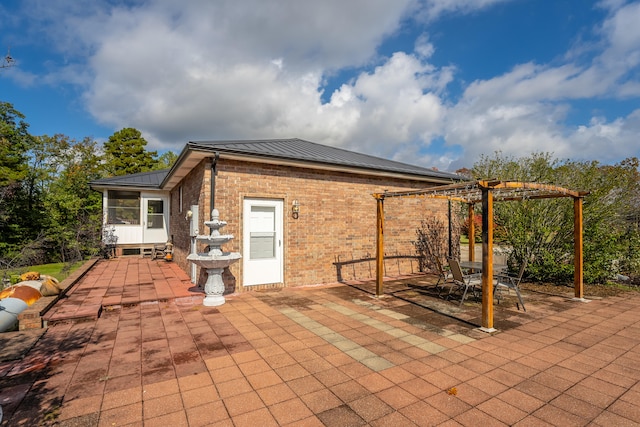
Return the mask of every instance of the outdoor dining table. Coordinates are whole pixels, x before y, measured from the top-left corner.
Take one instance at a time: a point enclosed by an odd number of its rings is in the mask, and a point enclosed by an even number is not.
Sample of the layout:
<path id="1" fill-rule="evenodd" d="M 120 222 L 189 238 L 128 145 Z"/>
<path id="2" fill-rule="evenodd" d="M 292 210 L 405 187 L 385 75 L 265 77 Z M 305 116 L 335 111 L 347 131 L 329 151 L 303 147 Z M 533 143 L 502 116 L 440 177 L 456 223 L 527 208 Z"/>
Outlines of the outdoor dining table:
<path id="1" fill-rule="evenodd" d="M 459 264 L 462 269 L 469 270 L 471 274 L 470 276 L 479 277 L 483 269 L 482 266 L 482 262 L 465 261 L 461 261 Z M 493 264 L 493 273 L 494 277 L 502 273 L 507 270 L 507 265 L 499 264 Z M 479 297 L 483 288 L 474 285 L 473 292 L 474 296 Z"/>
<path id="2" fill-rule="evenodd" d="M 480 272 L 482 271 L 482 262 L 462 261 L 460 263 L 460 267 L 464 269 L 468 269 Z M 497 264 L 493 264 L 493 268 L 494 272 L 499 272 L 503 271 L 507 269 L 507 265 Z"/>

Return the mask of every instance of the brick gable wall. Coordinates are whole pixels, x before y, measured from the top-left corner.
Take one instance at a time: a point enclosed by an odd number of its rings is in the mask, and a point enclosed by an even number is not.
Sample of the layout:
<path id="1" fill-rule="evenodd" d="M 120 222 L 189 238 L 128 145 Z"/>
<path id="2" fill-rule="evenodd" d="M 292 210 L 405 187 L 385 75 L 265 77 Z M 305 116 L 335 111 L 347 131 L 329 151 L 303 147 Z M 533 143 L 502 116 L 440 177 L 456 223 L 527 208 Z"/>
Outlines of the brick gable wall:
<path id="1" fill-rule="evenodd" d="M 174 246 L 174 262 L 178 263 L 186 272 L 190 272 L 190 264 L 186 259 L 190 252 L 191 239 L 189 234 L 190 230 L 190 223 L 186 215 L 191 205 L 198 205 L 200 214 L 200 224 L 199 228 L 200 234 L 208 233 L 208 228 L 204 227 L 203 218 L 210 215 L 209 210 L 209 198 L 210 162 L 201 162 L 184 178 L 182 182 L 171 191 L 170 198 L 170 228 Z M 180 187 L 182 187 L 182 209 L 180 206 Z"/>
<path id="2" fill-rule="evenodd" d="M 337 282 L 335 262 L 375 256 L 376 222 L 376 202 L 371 193 L 426 187 L 424 182 L 388 178 L 221 159 L 217 166 L 215 203 L 221 218 L 229 223 L 221 233 L 234 235 L 235 239 L 223 246 L 224 251 L 242 252 L 243 215 L 242 210 L 244 198 L 258 198 L 281 199 L 284 203 L 284 286 L 293 286 Z M 422 218 L 437 215 L 446 221 L 447 201 L 418 198 L 393 198 L 385 200 L 385 250 L 387 254 L 414 254 L 413 241 Z M 183 205 L 199 204 L 200 216 L 200 235 L 210 231 L 202 222 L 209 217 L 209 195 L 210 159 L 200 163 L 183 181 Z M 178 190 L 177 186 L 171 194 L 171 229 L 174 236 L 175 252 L 174 260 L 188 272 L 190 267 L 186 259 L 189 249 L 188 223 L 183 214 L 177 214 Z M 342 268 L 343 279 L 375 277 L 375 262 L 364 262 Z M 385 264 L 387 274 L 392 276 L 418 271 L 416 260 L 388 260 Z M 253 285 L 245 289 L 242 285 L 242 260 L 231 266 L 224 282 L 236 280 L 235 292 L 259 288 Z M 292 218 L 291 208 L 294 198 L 300 202 L 299 219 Z M 201 252 L 205 249 L 201 244 L 197 251 Z"/>

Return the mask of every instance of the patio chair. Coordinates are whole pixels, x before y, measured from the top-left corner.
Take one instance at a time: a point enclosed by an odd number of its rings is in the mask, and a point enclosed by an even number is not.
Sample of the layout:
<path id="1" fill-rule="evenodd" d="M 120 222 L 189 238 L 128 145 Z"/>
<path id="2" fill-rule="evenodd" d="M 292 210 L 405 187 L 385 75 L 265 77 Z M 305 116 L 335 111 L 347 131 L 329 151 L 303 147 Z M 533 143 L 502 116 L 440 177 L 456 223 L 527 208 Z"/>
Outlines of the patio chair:
<path id="1" fill-rule="evenodd" d="M 501 294 L 503 288 L 507 288 L 507 291 L 514 290 L 522 308 L 526 312 L 525 304 L 524 303 L 520 292 L 519 287 L 521 281 L 528 262 L 528 258 L 525 258 L 520 267 L 519 271 L 517 275 L 511 275 L 507 273 L 501 273 L 494 275 L 494 279 L 497 281 L 494 287 L 494 296 L 497 290 L 498 292 L 498 303 L 500 302 L 500 298 Z M 519 305 L 518 308 L 519 311 Z"/>
<path id="2" fill-rule="evenodd" d="M 444 288 L 444 284 L 451 279 L 451 275 L 450 271 L 445 268 L 441 261 L 439 257 L 435 256 L 433 258 L 436 269 L 436 273 L 438 274 L 438 280 L 435 286 L 438 291 L 439 296 L 441 292 Z"/>
<path id="3" fill-rule="evenodd" d="M 448 299 L 454 291 L 462 294 L 460 305 L 462 305 L 470 289 L 475 296 L 475 287 L 479 284 L 481 284 L 481 273 L 468 274 L 464 274 L 458 260 L 449 257 L 448 262 L 450 267 L 452 278 L 452 286 L 449 292 Z"/>

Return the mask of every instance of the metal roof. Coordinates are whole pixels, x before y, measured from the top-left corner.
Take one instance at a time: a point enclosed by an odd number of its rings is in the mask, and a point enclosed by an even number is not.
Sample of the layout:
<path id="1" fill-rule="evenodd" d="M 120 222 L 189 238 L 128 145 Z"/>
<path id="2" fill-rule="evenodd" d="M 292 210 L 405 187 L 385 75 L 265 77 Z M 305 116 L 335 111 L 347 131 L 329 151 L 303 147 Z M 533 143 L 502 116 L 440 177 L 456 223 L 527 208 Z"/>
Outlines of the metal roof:
<path id="1" fill-rule="evenodd" d="M 460 175 L 435 170 L 359 153 L 335 147 L 320 144 L 296 138 L 291 139 L 253 140 L 209 141 L 194 141 L 187 144 L 191 148 L 201 150 L 209 150 L 213 152 L 247 155 L 265 158 L 291 160 L 309 162 L 334 166 L 338 165 L 348 167 L 415 175 L 427 177 L 451 179 L 457 181 L 461 179 Z"/>
<path id="2" fill-rule="evenodd" d="M 203 159 L 218 154 L 221 159 L 231 158 L 262 163 L 284 164 L 302 167 L 313 167 L 318 169 L 375 174 L 395 175 L 395 177 L 442 183 L 458 182 L 465 179 L 458 175 L 363 154 L 339 148 L 324 145 L 300 139 L 291 139 L 200 141 L 191 141 L 186 144 L 172 169 L 99 179 L 90 183 L 91 187 L 129 187 L 161 189 L 171 189 Z"/>
<path id="3" fill-rule="evenodd" d="M 171 169 L 164 169 L 150 172 L 146 172 L 105 178 L 90 182 L 90 185 L 94 187 L 129 187 L 144 188 L 159 189 L 161 183 L 165 178 L 170 170 Z"/>

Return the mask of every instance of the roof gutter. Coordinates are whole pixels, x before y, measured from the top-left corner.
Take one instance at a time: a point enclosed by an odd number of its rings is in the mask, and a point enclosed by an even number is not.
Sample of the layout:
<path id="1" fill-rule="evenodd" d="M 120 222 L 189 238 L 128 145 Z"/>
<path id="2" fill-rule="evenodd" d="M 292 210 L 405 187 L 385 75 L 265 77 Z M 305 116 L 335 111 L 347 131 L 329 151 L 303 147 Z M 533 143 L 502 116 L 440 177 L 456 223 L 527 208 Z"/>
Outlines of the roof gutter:
<path id="1" fill-rule="evenodd" d="M 383 170 L 372 168 L 341 165 L 319 162 L 295 160 L 270 156 L 265 156 L 231 153 L 223 153 L 225 159 L 243 161 L 249 161 L 258 163 L 314 169 L 355 174 L 375 176 L 381 176 L 389 178 L 410 179 L 442 184 L 450 184 L 468 180 L 463 177 L 456 179 L 453 177 L 444 177 L 430 176 L 407 172 Z"/>

